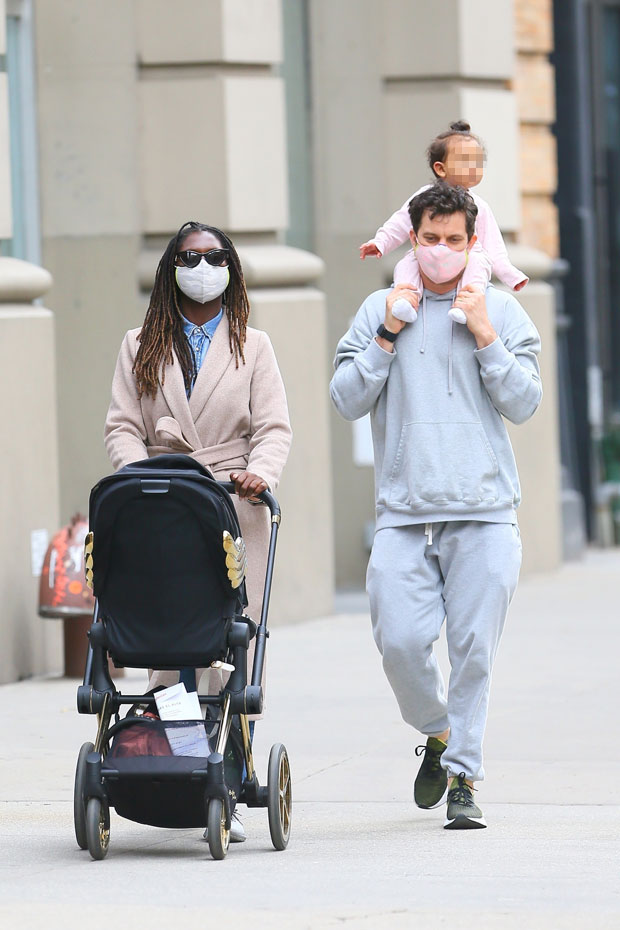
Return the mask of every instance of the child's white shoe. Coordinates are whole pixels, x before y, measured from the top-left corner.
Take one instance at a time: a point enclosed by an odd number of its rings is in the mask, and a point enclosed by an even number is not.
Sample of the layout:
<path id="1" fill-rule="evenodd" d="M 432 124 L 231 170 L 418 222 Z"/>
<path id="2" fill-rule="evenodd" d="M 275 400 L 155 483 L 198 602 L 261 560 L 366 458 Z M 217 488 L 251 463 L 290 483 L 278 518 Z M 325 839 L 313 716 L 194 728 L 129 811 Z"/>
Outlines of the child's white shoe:
<path id="1" fill-rule="evenodd" d="M 466 324 L 467 320 L 466 316 L 464 312 L 461 308 L 456 307 L 452 307 L 448 312 L 448 316 L 455 322 L 461 324 Z"/>
<path id="2" fill-rule="evenodd" d="M 397 319 L 403 322 L 412 323 L 416 321 L 418 314 L 409 301 L 404 298 L 400 297 L 394 303 L 392 307 L 392 315 Z"/>

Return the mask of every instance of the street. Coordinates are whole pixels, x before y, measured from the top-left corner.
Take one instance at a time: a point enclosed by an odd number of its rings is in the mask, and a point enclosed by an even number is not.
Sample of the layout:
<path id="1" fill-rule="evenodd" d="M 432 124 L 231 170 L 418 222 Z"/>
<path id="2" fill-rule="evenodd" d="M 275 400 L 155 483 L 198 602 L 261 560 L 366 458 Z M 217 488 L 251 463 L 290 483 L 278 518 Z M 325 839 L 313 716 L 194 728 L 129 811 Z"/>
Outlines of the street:
<path id="1" fill-rule="evenodd" d="M 617 734 L 620 566 L 620 550 L 591 550 L 583 562 L 566 564 L 558 573 L 524 579 L 512 605 L 495 670 L 485 748 L 486 779 L 476 796 L 489 824 L 487 830 L 454 833 L 442 830 L 444 809 L 421 811 L 412 804 L 412 783 L 418 764 L 413 748 L 423 740 L 404 725 L 386 681 L 372 637 L 365 599 L 360 594 L 338 600 L 341 613 L 299 625 L 275 627 L 269 642 L 267 716 L 256 726 L 255 755 L 259 779 L 264 780 L 270 743 L 284 741 L 289 751 L 294 781 L 293 829 L 288 851 L 277 853 L 271 848 L 266 810 L 242 810 L 248 841 L 231 847 L 225 862 L 212 861 L 200 830 L 167 831 L 131 823 L 112 814 L 110 851 L 105 862 L 95 862 L 76 846 L 73 830 L 72 801 L 75 760 L 82 741 L 94 738 L 96 718 L 78 716 L 75 709 L 76 680 L 34 679 L 0 688 L 2 778 L 0 786 L 0 924 L 6 928 L 79 928 L 95 923 L 118 927 L 241 926 L 261 928 L 438 928 L 592 930 L 620 927 L 620 890 L 618 882 L 620 803 Z M 127 693 L 143 687 L 144 673 L 132 672 L 118 683 Z M 438 648 L 446 668 L 444 642 Z"/>

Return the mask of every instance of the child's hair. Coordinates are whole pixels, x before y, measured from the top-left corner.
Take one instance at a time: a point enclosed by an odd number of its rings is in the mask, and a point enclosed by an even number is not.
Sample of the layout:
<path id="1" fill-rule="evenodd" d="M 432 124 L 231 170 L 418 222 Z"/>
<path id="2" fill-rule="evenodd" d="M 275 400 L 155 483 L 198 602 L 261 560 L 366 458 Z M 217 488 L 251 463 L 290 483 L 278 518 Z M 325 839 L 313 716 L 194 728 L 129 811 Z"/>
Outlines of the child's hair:
<path id="1" fill-rule="evenodd" d="M 486 152 L 483 144 L 479 137 L 472 133 L 470 124 L 463 120 L 459 120 L 450 124 L 449 130 L 441 133 L 432 140 L 427 150 L 427 155 L 429 166 L 437 178 L 438 176 L 433 167 L 436 162 L 445 162 L 448 152 L 450 140 L 456 137 L 472 139 L 479 144 L 486 158 Z"/>

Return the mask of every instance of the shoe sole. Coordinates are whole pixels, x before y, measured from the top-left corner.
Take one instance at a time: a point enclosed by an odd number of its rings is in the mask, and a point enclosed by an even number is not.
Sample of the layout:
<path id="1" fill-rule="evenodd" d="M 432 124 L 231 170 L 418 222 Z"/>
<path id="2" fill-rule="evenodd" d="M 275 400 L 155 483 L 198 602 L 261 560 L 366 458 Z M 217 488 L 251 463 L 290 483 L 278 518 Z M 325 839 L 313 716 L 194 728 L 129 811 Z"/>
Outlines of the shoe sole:
<path id="1" fill-rule="evenodd" d="M 488 827 L 484 818 L 471 818 L 461 814 L 451 820 L 447 818 L 444 824 L 444 829 L 455 830 L 480 829 Z"/>
<path id="2" fill-rule="evenodd" d="M 447 784 L 445 790 L 441 797 L 436 803 L 431 805 L 427 805 L 419 804 L 415 799 L 415 794 L 414 797 L 414 802 L 418 808 L 425 810 L 430 810 L 435 809 L 441 806 L 445 803 L 447 797 L 448 789 Z"/>

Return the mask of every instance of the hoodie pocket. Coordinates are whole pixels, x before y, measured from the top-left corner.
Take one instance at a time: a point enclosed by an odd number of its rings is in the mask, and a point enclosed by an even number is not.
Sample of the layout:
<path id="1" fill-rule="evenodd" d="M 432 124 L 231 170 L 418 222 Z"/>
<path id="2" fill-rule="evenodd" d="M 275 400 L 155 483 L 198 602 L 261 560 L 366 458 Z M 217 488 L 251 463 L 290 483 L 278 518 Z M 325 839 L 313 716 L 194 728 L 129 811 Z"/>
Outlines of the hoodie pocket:
<path id="1" fill-rule="evenodd" d="M 474 505 L 494 503 L 498 498 L 497 482 L 498 463 L 482 426 L 479 422 L 424 423 L 414 422 L 403 426 L 396 456 L 390 477 L 389 499 L 391 503 L 414 504 L 432 503 L 438 505 L 453 502 Z"/>

